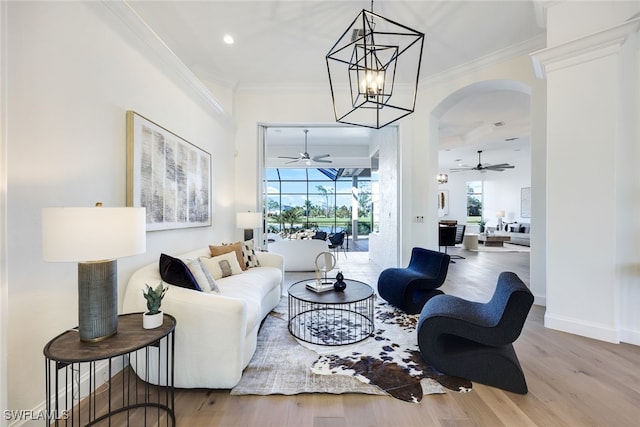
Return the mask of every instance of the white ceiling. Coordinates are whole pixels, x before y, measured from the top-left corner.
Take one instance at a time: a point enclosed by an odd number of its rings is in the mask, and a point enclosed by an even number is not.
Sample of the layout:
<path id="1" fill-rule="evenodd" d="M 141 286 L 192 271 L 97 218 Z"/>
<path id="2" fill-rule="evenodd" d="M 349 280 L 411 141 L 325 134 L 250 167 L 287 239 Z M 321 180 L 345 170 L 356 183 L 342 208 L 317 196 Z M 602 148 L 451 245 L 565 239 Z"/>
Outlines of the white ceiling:
<path id="1" fill-rule="evenodd" d="M 129 5 L 174 54 L 203 81 L 234 88 L 280 84 L 313 86 L 328 85 L 325 56 L 362 9 L 371 10 L 371 1 L 287 1 L 166 1 L 128 1 Z M 410 1 L 374 1 L 373 12 L 424 33 L 425 37 L 420 81 L 435 79 L 466 65 L 496 55 L 522 54 L 522 46 L 537 45 L 544 40 L 543 0 L 456 1 Z M 463 158 L 465 163 L 476 163 L 476 149 L 501 150 L 505 138 L 520 137 L 514 142 L 529 149 L 529 97 L 519 92 L 494 89 L 471 94 L 462 99 L 441 116 L 441 168 L 454 167 L 455 159 Z M 281 138 L 275 145 L 293 141 L 296 151 L 301 151 L 304 141 L 303 131 L 283 128 L 276 136 Z M 331 141 L 344 139 L 331 128 L 324 127 L 313 130 L 319 144 L 331 145 Z M 350 132 L 349 138 L 367 139 L 368 130 L 341 127 L 341 132 Z M 235 42 L 232 46 L 222 41 L 225 34 L 233 35 Z M 506 124 L 499 129 L 492 124 L 501 121 Z M 309 142 L 311 155 L 312 138 L 311 132 Z M 506 156 L 499 161 L 509 161 Z"/>

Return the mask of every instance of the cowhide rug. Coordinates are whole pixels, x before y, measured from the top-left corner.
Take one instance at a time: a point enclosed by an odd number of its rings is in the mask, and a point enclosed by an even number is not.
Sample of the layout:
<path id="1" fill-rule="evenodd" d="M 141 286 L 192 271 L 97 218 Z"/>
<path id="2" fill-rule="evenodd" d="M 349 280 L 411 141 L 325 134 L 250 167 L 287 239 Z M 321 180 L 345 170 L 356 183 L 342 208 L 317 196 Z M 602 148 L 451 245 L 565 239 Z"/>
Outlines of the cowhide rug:
<path id="1" fill-rule="evenodd" d="M 419 402 L 424 394 L 445 393 L 447 389 L 461 392 L 470 391 L 471 382 L 442 374 L 424 364 L 420 358 L 415 330 L 418 316 L 406 315 L 383 302 L 375 305 L 375 330 L 373 336 L 363 341 L 345 346 L 331 346 L 313 345 L 296 340 L 287 329 L 287 297 L 269 314 L 260 328 L 256 351 L 252 359 L 243 372 L 241 380 L 231 391 L 231 395 L 268 395 L 277 394 L 290 395 L 302 393 L 360 393 L 378 395 L 388 395 L 411 402 Z M 308 324 L 323 339 L 330 340 L 344 333 Z"/>
<path id="2" fill-rule="evenodd" d="M 374 385 L 397 399 L 412 402 L 419 402 L 424 394 L 445 393 L 444 388 L 459 392 L 469 392 L 472 386 L 470 381 L 440 373 L 422 360 L 417 343 L 416 326 L 420 315 L 409 315 L 382 301 L 377 301 L 375 308 L 375 329 L 371 337 L 351 345 L 335 347 L 327 347 L 302 343 L 301 344 L 319 353 L 320 357 L 311 365 L 311 372 L 322 375 L 342 375 L 354 377 L 364 383 Z M 331 332 L 330 328 L 310 328 L 309 332 L 323 334 L 318 338 L 330 340 L 338 334 Z"/>

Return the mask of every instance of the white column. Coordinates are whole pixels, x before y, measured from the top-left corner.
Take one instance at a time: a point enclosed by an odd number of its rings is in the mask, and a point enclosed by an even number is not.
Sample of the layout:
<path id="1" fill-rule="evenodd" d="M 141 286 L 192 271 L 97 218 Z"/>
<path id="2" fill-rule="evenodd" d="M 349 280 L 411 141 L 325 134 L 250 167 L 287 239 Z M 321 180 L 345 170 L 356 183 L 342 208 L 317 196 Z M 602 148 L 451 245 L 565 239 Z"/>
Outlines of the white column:
<path id="1" fill-rule="evenodd" d="M 637 175 L 621 175 L 633 172 L 635 152 L 634 124 L 624 118 L 636 107 L 637 61 L 629 61 L 638 54 L 635 39 L 640 28 L 640 19 L 633 19 L 605 30 L 568 41 L 532 54 L 535 69 L 539 77 L 547 79 L 547 284 L 547 307 L 544 324 L 551 328 L 618 343 L 621 335 L 620 293 L 628 282 L 640 283 L 624 266 L 628 258 L 633 256 L 633 231 L 639 222 L 628 214 L 638 206 L 629 201 L 637 199 L 628 182 L 637 180 Z M 635 72 L 629 72 L 628 66 L 635 67 Z M 574 19 L 579 19 L 580 14 L 573 14 Z"/>

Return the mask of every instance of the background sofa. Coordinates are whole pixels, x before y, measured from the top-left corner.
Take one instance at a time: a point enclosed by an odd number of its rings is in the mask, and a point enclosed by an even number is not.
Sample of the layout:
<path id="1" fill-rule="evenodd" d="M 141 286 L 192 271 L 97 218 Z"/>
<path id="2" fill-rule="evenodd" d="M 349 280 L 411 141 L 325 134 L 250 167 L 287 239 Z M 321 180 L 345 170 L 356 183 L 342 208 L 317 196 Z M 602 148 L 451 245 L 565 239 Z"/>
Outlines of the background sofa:
<path id="1" fill-rule="evenodd" d="M 205 292 L 168 284 L 169 288 L 162 302 L 161 310 L 176 317 L 174 386 L 181 388 L 231 388 L 239 382 L 243 370 L 248 364 L 256 349 L 258 330 L 261 322 L 280 301 L 283 289 L 283 259 L 280 255 L 261 252 L 255 252 L 260 265 L 215 281 L 220 292 Z M 146 303 L 142 293 L 146 284 L 155 287 L 161 280 L 158 261 L 136 270 L 129 280 L 124 297 L 123 312 L 146 312 Z M 200 257 L 210 257 L 210 248 L 204 248 L 175 257 L 187 263 Z M 155 384 L 166 384 L 165 379 L 156 375 L 157 367 L 149 366 L 150 381 Z M 146 365 L 132 360 L 131 364 L 140 377 L 144 378 Z"/>
<path id="2" fill-rule="evenodd" d="M 526 246 L 530 246 L 530 223 L 509 223 L 504 225 L 504 230 L 500 231 L 496 231 L 496 227 L 487 227 L 486 230 L 491 233 L 496 233 L 500 235 L 507 235 L 512 239 L 507 243 L 511 243 Z"/>
<path id="3" fill-rule="evenodd" d="M 320 252 L 330 251 L 327 241 L 315 239 L 285 239 L 278 241 L 268 243 L 268 252 L 278 254 L 284 257 L 284 269 L 287 271 L 315 271 L 315 258 Z"/>
<path id="4" fill-rule="evenodd" d="M 511 223 L 506 225 L 506 234 L 511 237 L 510 243 L 522 245 L 526 246 L 530 246 L 530 223 Z"/>

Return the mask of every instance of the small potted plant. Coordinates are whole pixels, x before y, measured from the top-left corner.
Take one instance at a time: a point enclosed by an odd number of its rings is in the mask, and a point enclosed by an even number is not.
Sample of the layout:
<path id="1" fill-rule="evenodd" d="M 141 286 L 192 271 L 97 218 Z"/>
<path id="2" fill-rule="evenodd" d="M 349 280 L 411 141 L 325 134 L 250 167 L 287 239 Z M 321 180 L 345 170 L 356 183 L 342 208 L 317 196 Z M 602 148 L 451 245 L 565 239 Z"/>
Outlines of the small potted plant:
<path id="1" fill-rule="evenodd" d="M 483 219 L 482 219 L 478 222 L 479 228 L 480 233 L 484 233 L 485 231 L 486 221 Z"/>
<path id="2" fill-rule="evenodd" d="M 148 312 L 143 314 L 143 329 L 151 329 L 159 327 L 163 324 L 163 314 L 160 308 L 162 300 L 169 287 L 164 287 L 161 281 L 155 289 L 146 284 L 146 291 L 143 291 L 143 295 L 146 300 Z"/>

